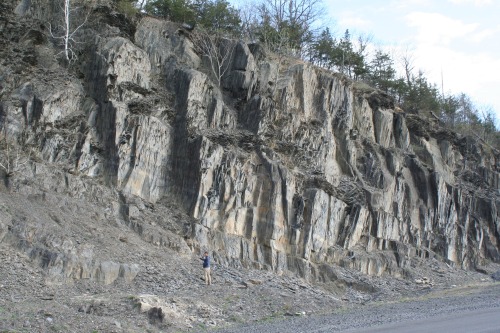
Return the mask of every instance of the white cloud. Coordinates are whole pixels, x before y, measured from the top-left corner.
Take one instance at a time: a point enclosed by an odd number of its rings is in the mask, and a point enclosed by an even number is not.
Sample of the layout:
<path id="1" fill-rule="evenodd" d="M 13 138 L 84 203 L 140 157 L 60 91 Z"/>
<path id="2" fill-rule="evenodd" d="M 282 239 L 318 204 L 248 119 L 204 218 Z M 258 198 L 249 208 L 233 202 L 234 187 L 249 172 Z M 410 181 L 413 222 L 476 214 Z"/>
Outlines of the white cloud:
<path id="1" fill-rule="evenodd" d="M 494 35 L 498 33 L 498 29 L 484 29 L 472 35 L 471 35 L 470 39 L 471 41 L 476 43 L 483 42 L 484 40 L 494 36 Z"/>
<path id="2" fill-rule="evenodd" d="M 445 93 L 455 94 L 463 92 L 471 96 L 474 100 L 494 107 L 500 120 L 500 56 L 500 45 L 495 41 L 500 40 L 500 27 L 496 16 L 500 8 L 500 0 L 398 0 L 348 1 L 326 0 L 331 16 L 342 22 L 343 29 L 348 28 L 355 34 L 359 31 L 369 31 L 378 40 L 378 44 L 373 43 L 369 48 L 381 48 L 386 52 L 393 54 L 395 66 L 400 66 L 400 55 L 405 53 L 405 48 L 411 45 L 409 53 L 414 61 L 414 73 L 422 69 L 427 80 L 441 88 L 441 71 L 443 72 Z"/>
<path id="3" fill-rule="evenodd" d="M 395 7 L 401 10 L 407 8 L 424 7 L 428 6 L 432 4 L 432 0 L 394 0 L 391 5 L 391 7 Z"/>
<path id="4" fill-rule="evenodd" d="M 371 22 L 360 17 L 350 16 L 341 17 L 341 18 L 339 22 L 339 25 L 348 27 L 353 29 L 357 29 L 361 30 L 369 28 L 371 24 Z"/>
<path id="5" fill-rule="evenodd" d="M 484 102 L 487 101 L 497 112 L 497 117 L 500 117 L 500 98 L 497 98 L 500 84 L 500 78 L 497 73 L 500 73 L 500 58 L 496 57 L 495 54 L 484 52 L 475 52 L 470 49 L 459 50 L 451 48 L 449 45 L 436 43 L 428 43 L 419 39 L 412 49 L 411 55 L 414 60 L 415 74 L 419 69 L 423 70 L 426 78 L 432 83 L 437 84 L 438 88 L 441 89 L 441 75 L 443 75 L 444 87 L 444 92 L 454 94 L 463 92 L 470 96 L 476 101 Z"/>
<path id="6" fill-rule="evenodd" d="M 448 2 L 450 2 L 454 4 L 467 4 L 471 3 L 475 5 L 476 6 L 480 6 L 493 4 L 493 0 L 448 0 Z"/>
<path id="7" fill-rule="evenodd" d="M 418 32 L 417 38 L 419 42 L 433 44 L 449 44 L 453 39 L 466 36 L 477 30 L 478 24 L 474 23 L 470 24 L 463 23 L 462 21 L 453 19 L 438 13 L 413 12 L 405 16 L 405 18 L 409 26 L 417 28 Z"/>

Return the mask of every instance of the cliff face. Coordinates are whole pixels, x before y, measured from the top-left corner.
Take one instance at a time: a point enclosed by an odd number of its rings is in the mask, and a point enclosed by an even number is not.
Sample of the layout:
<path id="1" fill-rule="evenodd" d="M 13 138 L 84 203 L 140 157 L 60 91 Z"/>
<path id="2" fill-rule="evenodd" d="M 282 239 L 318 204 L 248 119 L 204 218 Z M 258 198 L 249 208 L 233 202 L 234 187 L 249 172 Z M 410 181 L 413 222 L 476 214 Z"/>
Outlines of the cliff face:
<path id="1" fill-rule="evenodd" d="M 290 270 L 310 279 L 333 280 L 328 267 L 335 264 L 373 275 L 405 276 L 411 257 L 436 257 L 465 268 L 472 268 L 486 260 L 500 261 L 499 181 L 498 152 L 471 138 L 459 136 L 424 117 L 396 109 L 391 98 L 369 87 L 295 59 L 278 59 L 264 53 L 259 46 L 235 42 L 227 73 L 219 86 L 207 66 L 207 60 L 194 51 L 189 32 L 175 24 L 148 17 L 141 18 L 135 26 L 107 8 L 94 5 L 92 14 L 94 18 L 83 27 L 79 37 L 86 40 L 71 74 L 53 58 L 57 51 L 43 27 L 28 28 L 29 33 L 21 34 L 19 23 L 3 21 L 2 37 L 18 34 L 26 56 L 17 62 L 6 57 L 2 65 L 1 119 L 3 132 L 34 148 L 40 159 L 79 177 L 101 180 L 127 197 L 139 197 L 154 204 L 175 198 L 194 219 L 190 238 L 196 248 L 210 249 L 219 262 L 280 271 Z M 45 8 L 43 0 L 31 0 L 2 5 L 8 10 L 15 8 L 20 22 L 55 21 L 58 16 Z"/>

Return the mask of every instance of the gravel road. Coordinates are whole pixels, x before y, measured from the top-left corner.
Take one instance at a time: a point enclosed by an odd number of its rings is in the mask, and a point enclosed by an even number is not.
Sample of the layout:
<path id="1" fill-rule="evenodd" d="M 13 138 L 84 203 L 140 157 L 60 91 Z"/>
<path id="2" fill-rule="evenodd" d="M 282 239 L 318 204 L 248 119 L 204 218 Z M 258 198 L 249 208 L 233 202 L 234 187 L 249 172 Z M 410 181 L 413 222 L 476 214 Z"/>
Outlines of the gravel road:
<path id="1" fill-rule="evenodd" d="M 487 314 L 491 319 L 492 310 L 497 309 L 500 315 L 500 283 L 479 286 L 450 289 L 433 292 L 414 299 L 399 300 L 392 302 L 379 302 L 337 311 L 328 315 L 299 317 L 291 316 L 280 320 L 250 324 L 232 328 L 214 331 L 221 333 L 258 333 L 292 332 L 296 333 L 357 332 L 388 332 L 382 328 L 399 323 L 412 322 L 408 325 L 419 325 L 419 323 L 439 323 L 439 317 L 451 319 L 453 316 L 458 317 L 462 314 L 474 313 Z M 466 331 L 458 330 L 454 332 L 500 332 L 499 326 L 496 331 L 486 330 L 480 327 L 474 328 L 469 326 Z M 431 327 L 427 326 L 420 332 L 427 331 Z"/>

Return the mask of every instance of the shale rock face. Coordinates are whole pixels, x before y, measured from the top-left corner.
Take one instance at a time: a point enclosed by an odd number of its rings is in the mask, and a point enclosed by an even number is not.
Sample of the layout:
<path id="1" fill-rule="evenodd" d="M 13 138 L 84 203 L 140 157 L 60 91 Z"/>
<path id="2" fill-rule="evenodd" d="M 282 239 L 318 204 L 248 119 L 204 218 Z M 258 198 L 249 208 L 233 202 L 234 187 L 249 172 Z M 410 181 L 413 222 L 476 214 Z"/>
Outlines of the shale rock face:
<path id="1" fill-rule="evenodd" d="M 460 137 L 423 116 L 397 111 L 393 100 L 380 91 L 295 59 L 277 60 L 263 52 L 259 46 L 232 41 L 234 51 L 220 87 L 206 65 L 207 58 L 195 52 L 188 32 L 178 25 L 148 17 L 141 18 L 130 35 L 118 29 L 120 16 L 106 15 L 98 5 L 92 8 L 99 19 L 83 28 L 82 37 L 88 38 L 77 65 L 78 76 L 62 76 L 63 69 L 53 60 L 52 76 L 58 78 L 48 86 L 36 75 L 17 81 L 4 78 L 2 96 L 2 129 L 35 147 L 40 157 L 78 176 L 99 179 L 128 197 L 136 196 L 152 203 L 174 197 L 197 222 L 193 224 L 191 236 L 195 248 L 209 249 L 219 262 L 278 271 L 290 270 L 310 279 L 328 279 L 328 266 L 333 264 L 355 269 L 367 274 L 404 276 L 411 257 L 436 257 L 465 268 L 475 267 L 485 260 L 500 261 L 499 183 L 498 152 L 468 137 Z M 132 277 L 135 268 L 103 261 L 94 273 L 107 283 L 119 276 Z M 51 12 L 38 11 L 41 1 L 24 2 L 15 13 L 26 16 L 36 12 L 40 20 L 55 20 Z M 52 46 L 47 39 L 41 45 L 31 42 L 38 51 Z"/>

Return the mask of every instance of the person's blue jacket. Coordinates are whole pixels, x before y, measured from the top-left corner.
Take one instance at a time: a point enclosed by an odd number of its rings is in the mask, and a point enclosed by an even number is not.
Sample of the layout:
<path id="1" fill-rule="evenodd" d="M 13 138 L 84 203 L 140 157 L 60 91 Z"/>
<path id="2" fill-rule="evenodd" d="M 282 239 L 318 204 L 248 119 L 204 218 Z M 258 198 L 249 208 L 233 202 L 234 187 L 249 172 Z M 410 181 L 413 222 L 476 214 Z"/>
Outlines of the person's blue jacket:
<path id="1" fill-rule="evenodd" d="M 201 258 L 203 261 L 203 268 L 207 268 L 210 267 L 210 260 L 209 256 L 205 256 L 207 257 Z"/>

